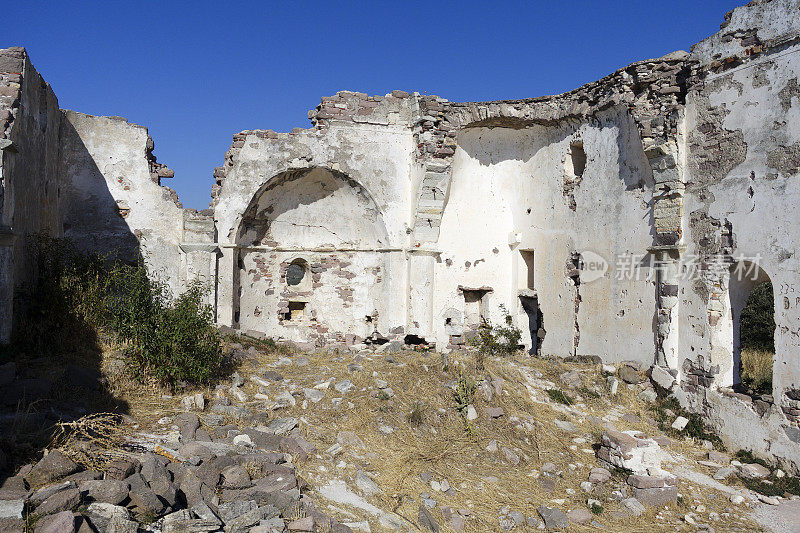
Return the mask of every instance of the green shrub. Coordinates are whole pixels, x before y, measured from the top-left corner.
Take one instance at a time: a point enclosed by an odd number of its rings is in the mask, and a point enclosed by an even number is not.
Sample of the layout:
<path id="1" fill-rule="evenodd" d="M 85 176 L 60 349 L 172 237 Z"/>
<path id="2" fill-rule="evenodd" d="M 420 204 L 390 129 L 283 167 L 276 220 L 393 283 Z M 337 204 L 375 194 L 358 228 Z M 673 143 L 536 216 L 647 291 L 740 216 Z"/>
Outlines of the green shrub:
<path id="1" fill-rule="evenodd" d="M 497 355 L 511 355 L 520 349 L 522 336 L 521 330 L 513 324 L 513 318 L 506 312 L 505 319 L 505 325 L 494 325 L 487 323 L 479 328 L 476 336 L 471 342 L 482 354 Z"/>
<path id="2" fill-rule="evenodd" d="M 740 321 L 740 339 L 742 349 L 760 350 L 774 353 L 774 335 L 775 329 L 773 288 L 771 282 L 765 282 L 754 288 L 748 298 L 745 307 L 742 311 Z"/>
<path id="3" fill-rule="evenodd" d="M 148 373 L 161 382 L 174 387 L 181 382 L 194 384 L 210 382 L 221 370 L 223 360 L 220 336 L 213 324 L 212 310 L 203 301 L 205 292 L 199 284 L 193 284 L 174 301 L 170 300 L 164 287 L 154 282 L 149 293 L 143 289 L 132 294 L 131 306 L 120 305 L 124 327 L 117 331 L 122 339 L 129 342 L 130 346 L 126 352 L 133 364 L 134 375 L 140 377 Z M 135 285 L 142 284 L 141 279 L 136 279 Z M 133 278 L 141 278 L 141 274 L 136 273 Z"/>
<path id="4" fill-rule="evenodd" d="M 551 400 L 568 406 L 573 404 L 572 399 L 562 391 L 557 389 L 547 389 L 547 393 Z"/>
<path id="5" fill-rule="evenodd" d="M 112 262 L 98 255 L 83 253 L 69 241 L 40 235 L 30 238 L 27 244 L 28 257 L 33 267 L 32 283 L 17 294 L 15 303 L 21 314 L 12 347 L 30 356 L 64 356 L 66 352 L 81 355 L 86 352 L 98 358 L 101 350 L 97 339 L 101 332 L 109 333 L 125 344 L 132 374 L 141 378 L 148 375 L 173 388 L 182 382 L 191 384 L 208 383 L 222 368 L 221 337 L 214 326 L 211 308 L 203 302 L 205 291 L 200 284 L 192 284 L 184 293 L 173 299 L 166 284 L 150 277 L 144 264 L 130 265 Z"/>

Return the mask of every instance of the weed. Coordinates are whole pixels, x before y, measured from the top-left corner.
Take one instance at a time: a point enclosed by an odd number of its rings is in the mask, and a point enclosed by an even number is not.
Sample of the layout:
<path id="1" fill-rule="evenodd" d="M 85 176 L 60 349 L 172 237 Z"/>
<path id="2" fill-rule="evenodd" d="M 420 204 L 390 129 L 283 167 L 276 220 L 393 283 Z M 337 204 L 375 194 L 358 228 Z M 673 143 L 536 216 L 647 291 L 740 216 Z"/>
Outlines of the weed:
<path id="1" fill-rule="evenodd" d="M 767 468 L 770 468 L 770 466 L 767 462 L 762 459 L 757 457 L 749 450 L 742 449 L 737 451 L 734 455 L 739 461 L 745 464 L 758 464 Z"/>
<path id="2" fill-rule="evenodd" d="M 721 440 L 717 435 L 706 428 L 705 423 L 701 416 L 695 413 L 691 413 L 682 409 L 678 401 L 673 397 L 660 398 L 649 406 L 654 415 L 660 429 L 673 438 L 689 437 L 700 441 L 707 440 L 711 442 L 715 449 L 725 452 L 725 448 Z M 667 415 L 667 409 L 688 419 L 688 423 L 684 429 L 680 431 L 672 428 L 674 418 Z"/>
<path id="3" fill-rule="evenodd" d="M 463 369 L 460 373 L 459 378 L 454 391 L 454 398 L 457 404 L 457 409 L 462 415 L 466 419 L 468 407 L 473 401 L 477 388 L 476 381 L 468 376 L 464 376 Z"/>
<path id="4" fill-rule="evenodd" d="M 597 399 L 601 397 L 599 393 L 585 386 L 581 386 L 577 391 L 583 396 L 590 399 Z"/>
<path id="5" fill-rule="evenodd" d="M 418 401 L 413 404 L 412 408 L 406 417 L 409 424 L 415 427 L 419 427 L 423 424 L 425 416 L 425 405 L 421 402 Z"/>
<path id="6" fill-rule="evenodd" d="M 757 394 L 772 394 L 772 381 L 774 353 L 768 350 L 753 348 L 743 348 L 741 352 L 741 378 L 744 385 L 751 389 Z"/>
<path id="7" fill-rule="evenodd" d="M 551 400 L 568 406 L 573 404 L 573 400 L 562 391 L 558 389 L 547 389 L 547 393 Z"/>
<path id="8" fill-rule="evenodd" d="M 599 515 L 604 511 L 604 507 L 601 505 L 595 502 L 594 501 L 591 505 L 590 510 L 593 514 L 598 515 Z"/>
<path id="9" fill-rule="evenodd" d="M 772 474 L 764 479 L 742 479 L 743 484 L 749 489 L 761 494 L 768 496 L 783 496 L 787 493 L 796 495 L 800 495 L 800 478 L 790 476 L 778 477 Z"/>
<path id="10" fill-rule="evenodd" d="M 475 338 L 470 341 L 478 350 L 480 354 L 500 356 L 506 356 L 511 355 L 520 349 L 522 335 L 521 330 L 513 324 L 513 317 L 506 312 L 505 319 L 505 325 L 493 325 L 487 321 L 484 325 L 480 327 Z"/>

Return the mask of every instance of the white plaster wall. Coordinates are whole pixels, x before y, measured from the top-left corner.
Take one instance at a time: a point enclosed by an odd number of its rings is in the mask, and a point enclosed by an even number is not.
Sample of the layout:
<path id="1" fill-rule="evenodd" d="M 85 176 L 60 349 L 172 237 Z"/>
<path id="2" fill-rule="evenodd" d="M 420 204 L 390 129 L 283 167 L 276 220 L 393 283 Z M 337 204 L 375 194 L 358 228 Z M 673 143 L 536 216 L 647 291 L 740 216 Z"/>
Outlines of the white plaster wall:
<path id="1" fill-rule="evenodd" d="M 524 130 L 476 128 L 460 131 L 449 196 L 442 221 L 439 245 L 442 262 L 437 264 L 434 309 L 441 315 L 434 319 L 437 343 L 447 342 L 443 313 L 453 309 L 463 312 L 464 304 L 457 287 L 491 287 L 489 320 L 497 324 L 503 319 L 499 304 L 505 305 L 522 329 L 527 331 L 527 319 L 518 300 L 518 249 L 535 250 L 535 284 L 547 334 L 541 352 L 565 357 L 573 354 L 575 286 L 567 276 L 567 264 L 573 251 L 594 251 L 612 264 L 604 278 L 580 284 L 582 301 L 578 320 L 581 342 L 576 353 L 583 355 L 599 355 L 610 361 L 636 359 L 651 364 L 654 352 L 652 323 L 655 306 L 653 283 L 644 279 L 616 280 L 613 273 L 615 255 L 629 252 L 644 255 L 650 243 L 649 171 L 635 128 L 625 112 L 614 112 L 593 125 L 567 124 L 561 127 L 532 127 Z M 576 211 L 570 209 L 563 192 L 565 158 L 572 140 L 581 137 L 589 160 L 580 185 L 575 189 Z M 521 234 L 521 243 L 508 244 L 511 233 Z M 634 187 L 640 180 L 645 188 Z"/>
<path id="2" fill-rule="evenodd" d="M 783 52 L 776 58 L 766 56 L 724 75 L 723 79 L 709 84 L 708 103 L 714 107 L 724 107 L 728 112 L 722 125 L 729 130 L 742 132 L 747 148 L 745 160 L 718 182 L 708 187 L 713 199 L 709 207 L 709 216 L 731 222 L 735 246 L 733 255 L 752 259 L 760 258 L 760 265 L 772 280 L 776 299 L 776 355 L 773 384 L 777 401 L 785 388 L 800 386 L 800 259 L 797 254 L 800 232 L 796 215 L 800 205 L 800 182 L 797 175 L 787 175 L 768 165 L 767 154 L 771 151 L 800 142 L 800 97 L 782 98 L 781 93 L 793 79 L 796 84 L 800 71 L 800 55 Z M 732 376 L 732 360 L 728 350 L 714 348 L 720 344 L 714 343 L 710 350 L 711 363 L 720 365 L 725 376 Z M 689 306 L 683 311 L 684 321 L 699 324 L 695 329 L 700 334 L 699 322 L 691 317 L 703 314 L 703 307 L 698 304 Z M 687 129 L 696 126 L 698 106 L 705 105 L 700 101 L 690 101 L 687 110 Z M 682 340 L 684 352 L 700 345 L 709 346 L 694 334 L 686 334 Z M 704 204 L 697 198 L 690 195 L 686 202 L 685 212 L 690 213 Z M 686 253 L 691 254 L 698 252 L 697 243 L 690 242 Z M 697 298 L 689 291 L 684 291 L 689 299 Z M 706 339 L 712 332 L 702 331 Z M 712 76 L 709 81 L 713 82 L 719 76 Z M 722 339 L 727 345 L 730 339 Z"/>
<path id="3" fill-rule="evenodd" d="M 65 110 L 61 131 L 62 146 L 60 170 L 64 186 L 62 203 L 65 207 L 64 222 L 64 235 L 88 250 L 104 254 L 120 253 L 124 259 L 133 259 L 137 237 L 141 245 L 141 252 L 151 273 L 166 281 L 173 292 L 181 292 L 184 284 L 181 268 L 181 254 L 178 244 L 182 241 L 183 223 L 183 211 L 171 200 L 169 191 L 151 180 L 146 153 L 148 134 L 146 128 L 130 123 L 119 117 L 99 117 Z M 118 213 L 118 207 L 130 210 L 124 219 Z"/>
<path id="4" fill-rule="evenodd" d="M 367 314 L 378 313 L 377 325 L 381 334 L 406 327 L 407 267 L 401 252 L 408 244 L 410 226 L 414 212 L 412 202 L 416 195 L 412 170 L 414 142 L 410 129 L 393 126 L 332 124 L 326 132 L 309 130 L 294 134 L 279 134 L 278 139 L 265 139 L 252 134 L 247 136 L 226 177 L 215 210 L 215 220 L 223 254 L 220 264 L 220 323 L 233 323 L 234 290 L 232 269 L 236 268 L 232 249 L 243 213 L 260 189 L 275 176 L 289 169 L 318 168 L 339 171 L 362 186 L 373 205 L 342 201 L 349 193 L 342 188 L 321 204 L 293 209 L 284 221 L 290 223 L 309 218 L 332 228 L 335 234 L 347 236 L 342 239 L 304 236 L 294 230 L 277 236 L 294 248 L 314 253 L 319 246 L 345 249 L 364 246 L 383 249 L 375 254 L 354 254 L 358 277 L 350 281 L 359 298 L 367 298 L 347 311 L 337 310 L 338 299 L 334 298 L 327 310 L 321 305 L 325 288 L 314 289 L 320 296 L 317 307 L 319 320 L 329 320 L 331 333 L 351 333 L 361 336 L 372 331 L 377 324 L 367 325 L 364 319 Z M 241 325 L 255 324 L 258 331 L 270 326 L 263 318 L 252 322 L 242 311 L 240 315 Z M 377 212 L 379 224 L 369 223 L 374 218 L 365 216 L 364 208 Z M 379 282 L 366 273 L 379 266 L 381 270 Z M 302 337 L 302 330 L 293 326 L 289 336 Z M 268 316 L 277 313 L 277 309 L 267 311 Z"/>

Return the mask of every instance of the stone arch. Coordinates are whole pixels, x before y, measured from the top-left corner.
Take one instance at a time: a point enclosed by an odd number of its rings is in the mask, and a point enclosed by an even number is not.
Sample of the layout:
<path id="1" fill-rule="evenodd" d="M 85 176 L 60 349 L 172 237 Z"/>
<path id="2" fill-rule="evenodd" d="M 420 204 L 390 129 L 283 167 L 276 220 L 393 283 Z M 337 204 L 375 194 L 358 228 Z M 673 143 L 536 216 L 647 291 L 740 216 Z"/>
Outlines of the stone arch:
<path id="1" fill-rule="evenodd" d="M 339 342 L 348 335 L 362 338 L 372 331 L 364 317 L 373 314 L 385 297 L 386 255 L 389 239 L 382 213 L 368 190 L 357 181 L 341 172 L 320 167 L 281 172 L 262 184 L 253 195 L 234 226 L 235 260 L 233 301 L 234 321 L 238 327 L 296 341 L 320 344 Z"/>
<path id="2" fill-rule="evenodd" d="M 749 296 L 756 287 L 766 282 L 770 282 L 771 278 L 765 270 L 757 263 L 745 260 L 741 260 L 732 264 L 727 276 L 727 298 L 725 311 L 715 326 L 715 334 L 712 338 L 712 356 L 720 365 L 719 385 L 726 386 L 735 386 L 741 384 L 741 314 L 747 303 Z M 773 314 L 775 309 L 773 301 Z"/>
<path id="3" fill-rule="evenodd" d="M 256 192 L 236 224 L 236 244 L 240 246 L 285 246 L 307 248 L 323 246 L 334 247 L 380 247 L 388 245 L 388 235 L 381 211 L 368 190 L 359 183 L 342 172 L 320 167 L 284 171 L 265 182 Z M 293 246 L 294 239 L 301 241 L 302 246 Z"/>

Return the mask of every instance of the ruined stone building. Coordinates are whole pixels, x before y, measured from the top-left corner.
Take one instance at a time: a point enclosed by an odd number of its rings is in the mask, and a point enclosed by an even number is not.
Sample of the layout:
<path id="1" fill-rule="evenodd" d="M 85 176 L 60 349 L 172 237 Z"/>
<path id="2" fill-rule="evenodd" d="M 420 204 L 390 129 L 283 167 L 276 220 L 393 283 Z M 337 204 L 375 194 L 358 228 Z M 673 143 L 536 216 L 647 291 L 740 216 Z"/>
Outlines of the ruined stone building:
<path id="1" fill-rule="evenodd" d="M 59 109 L 56 97 L 20 47 L 0 50 L 0 170 L 3 185 L 0 235 L 2 338 L 8 340 L 13 321 L 13 289 L 27 280 L 23 236 L 38 231 L 71 238 L 88 250 L 110 251 L 133 261 L 140 252 L 154 275 L 162 276 L 176 292 L 197 277 L 210 284 L 217 323 L 311 346 L 391 340 L 434 343 L 441 350 L 458 347 L 481 322 L 502 323 L 507 313 L 524 333 L 526 348 L 545 356 L 597 356 L 611 364 L 632 359 L 656 370 L 684 404 L 703 413 L 722 435 L 740 445 L 778 458 L 796 471 L 800 465 L 800 218 L 800 0 L 756 0 L 727 14 L 719 32 L 685 51 L 635 63 L 565 94 L 512 101 L 457 103 L 436 96 L 396 91 L 381 97 L 345 91 L 324 99 L 308 114 L 312 127 L 285 133 L 257 129 L 237 133 L 215 176 L 210 210 L 183 210 L 174 192 L 160 183 L 173 173 L 154 159 L 148 130 L 118 117 L 99 117 Z M 760 406 L 729 388 L 738 381 L 738 317 L 752 286 L 770 279 L 775 289 L 775 357 L 772 401 Z"/>

